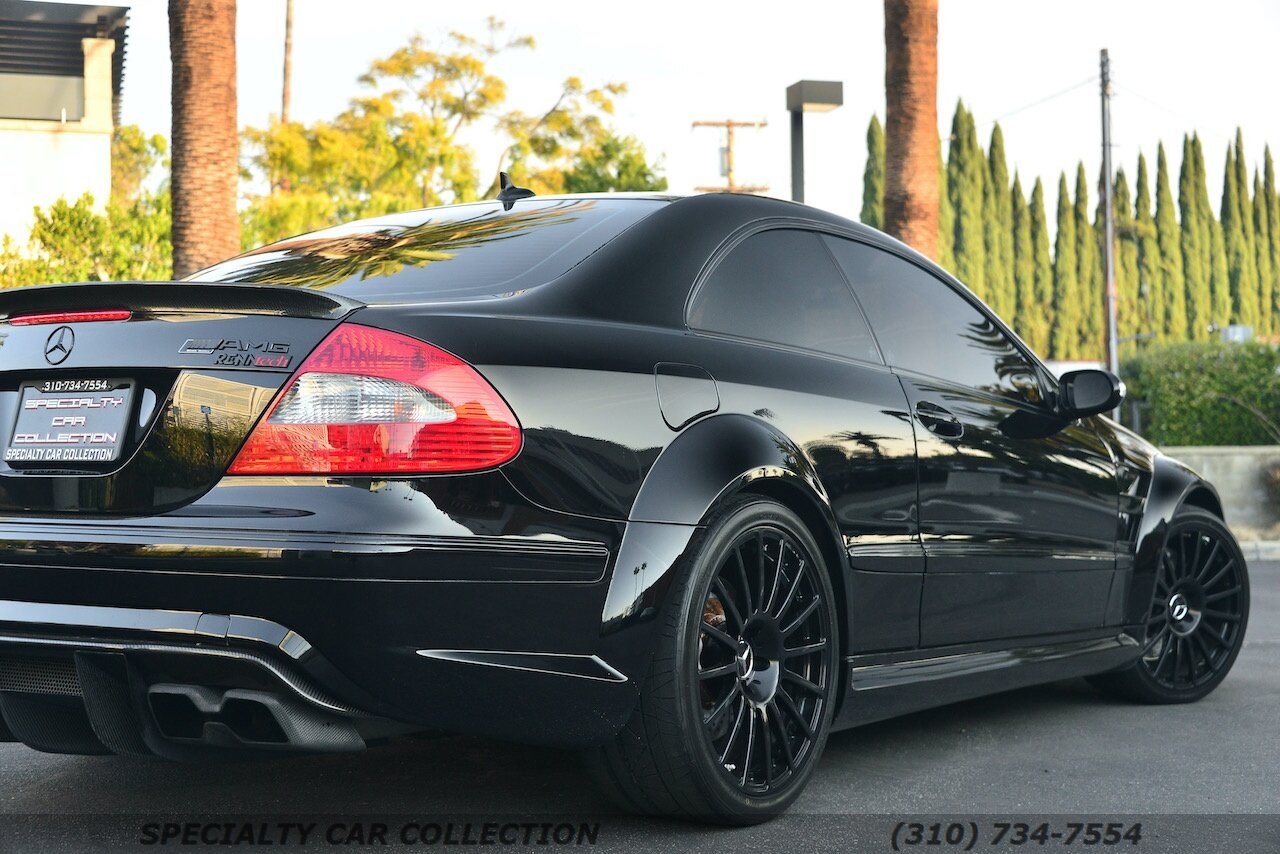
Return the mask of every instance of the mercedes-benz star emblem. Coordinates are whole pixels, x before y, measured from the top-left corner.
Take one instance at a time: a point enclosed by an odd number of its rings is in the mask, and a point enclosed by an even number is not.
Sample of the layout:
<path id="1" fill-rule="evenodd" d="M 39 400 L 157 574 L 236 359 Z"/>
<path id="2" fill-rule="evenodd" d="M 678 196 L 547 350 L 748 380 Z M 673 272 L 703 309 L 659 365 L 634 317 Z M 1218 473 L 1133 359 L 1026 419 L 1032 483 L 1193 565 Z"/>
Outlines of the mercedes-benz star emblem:
<path id="1" fill-rule="evenodd" d="M 65 361 L 71 353 L 75 343 L 75 335 L 72 328 L 64 325 L 57 328 L 47 338 L 44 350 L 44 355 L 48 364 L 57 365 Z"/>

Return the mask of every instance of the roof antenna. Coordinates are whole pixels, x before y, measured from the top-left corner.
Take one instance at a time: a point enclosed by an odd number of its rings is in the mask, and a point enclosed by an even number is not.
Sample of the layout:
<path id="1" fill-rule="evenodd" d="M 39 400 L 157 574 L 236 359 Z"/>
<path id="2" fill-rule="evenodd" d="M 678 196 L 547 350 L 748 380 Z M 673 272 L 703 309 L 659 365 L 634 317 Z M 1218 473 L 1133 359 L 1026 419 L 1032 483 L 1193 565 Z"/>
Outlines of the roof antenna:
<path id="1" fill-rule="evenodd" d="M 500 171 L 499 175 L 500 191 L 496 198 L 503 203 L 504 210 L 510 211 L 515 201 L 537 195 L 532 190 L 514 185 L 508 173 Z"/>

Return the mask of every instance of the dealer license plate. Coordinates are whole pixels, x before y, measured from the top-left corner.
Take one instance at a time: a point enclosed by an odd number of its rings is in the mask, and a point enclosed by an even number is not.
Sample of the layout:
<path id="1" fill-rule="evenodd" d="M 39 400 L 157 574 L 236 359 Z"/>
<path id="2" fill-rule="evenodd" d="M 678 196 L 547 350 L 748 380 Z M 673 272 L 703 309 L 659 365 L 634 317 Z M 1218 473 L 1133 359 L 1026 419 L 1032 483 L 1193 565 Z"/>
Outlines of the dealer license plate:
<path id="1" fill-rule="evenodd" d="M 108 463 L 118 459 L 123 447 L 131 410 L 133 381 L 117 379 L 59 379 L 24 383 L 20 388 L 19 410 L 15 425 L 4 453 L 5 463 Z"/>

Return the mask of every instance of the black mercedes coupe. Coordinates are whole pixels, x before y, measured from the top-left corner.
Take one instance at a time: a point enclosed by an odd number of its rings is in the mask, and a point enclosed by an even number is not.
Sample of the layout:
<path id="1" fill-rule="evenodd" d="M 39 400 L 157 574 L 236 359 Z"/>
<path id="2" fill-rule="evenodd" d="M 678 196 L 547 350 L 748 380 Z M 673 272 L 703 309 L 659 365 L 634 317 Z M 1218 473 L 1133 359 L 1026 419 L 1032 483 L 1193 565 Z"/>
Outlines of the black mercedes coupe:
<path id="1" fill-rule="evenodd" d="M 741 195 L 533 197 L 509 187 L 497 200 L 378 217 L 270 244 L 174 283 L 91 283 L 0 291 L 0 737 L 49 752 L 199 758 L 218 751 L 348 751 L 412 731 L 468 733 L 578 749 L 619 803 L 635 811 L 749 824 L 784 810 L 806 786 L 831 731 L 1018 686 L 1086 675 L 1100 690 L 1152 704 L 1198 700 L 1222 682 L 1240 650 L 1250 603 L 1245 562 L 1211 484 L 1109 419 L 1124 391 L 1115 375 L 1092 369 L 1055 377 L 1000 319 L 939 266 L 879 232 L 801 204 Z"/>

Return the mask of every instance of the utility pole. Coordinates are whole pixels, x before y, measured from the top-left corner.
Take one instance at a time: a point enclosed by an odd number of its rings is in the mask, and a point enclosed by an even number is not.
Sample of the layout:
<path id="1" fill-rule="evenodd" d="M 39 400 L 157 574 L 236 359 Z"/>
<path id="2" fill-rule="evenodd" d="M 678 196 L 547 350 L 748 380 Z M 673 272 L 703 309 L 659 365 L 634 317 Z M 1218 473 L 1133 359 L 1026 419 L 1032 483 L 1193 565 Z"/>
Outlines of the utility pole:
<path id="1" fill-rule="evenodd" d="M 717 121 L 696 121 L 691 125 L 695 128 L 702 127 L 711 127 L 724 128 L 726 132 L 725 165 L 725 174 L 727 181 L 727 187 L 711 186 L 699 186 L 694 189 L 704 192 L 726 191 L 740 193 L 761 193 L 768 190 L 768 186 L 758 185 L 739 185 L 735 183 L 734 149 L 736 128 L 763 128 L 767 126 L 767 121 L 741 121 L 729 119 Z"/>
<path id="2" fill-rule="evenodd" d="M 282 107 L 280 118 L 281 123 L 289 122 L 291 95 L 293 24 L 294 12 L 294 0 L 286 0 L 286 16 L 283 67 Z"/>
<path id="3" fill-rule="evenodd" d="M 1117 300 L 1115 276 L 1115 229 L 1111 153 L 1111 122 L 1110 109 L 1111 87 L 1108 49 L 1102 49 L 1100 54 L 1101 74 L 1101 108 L 1104 224 L 1104 268 L 1106 325 L 1107 369 L 1118 375 L 1117 333 Z"/>

